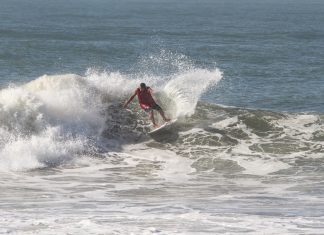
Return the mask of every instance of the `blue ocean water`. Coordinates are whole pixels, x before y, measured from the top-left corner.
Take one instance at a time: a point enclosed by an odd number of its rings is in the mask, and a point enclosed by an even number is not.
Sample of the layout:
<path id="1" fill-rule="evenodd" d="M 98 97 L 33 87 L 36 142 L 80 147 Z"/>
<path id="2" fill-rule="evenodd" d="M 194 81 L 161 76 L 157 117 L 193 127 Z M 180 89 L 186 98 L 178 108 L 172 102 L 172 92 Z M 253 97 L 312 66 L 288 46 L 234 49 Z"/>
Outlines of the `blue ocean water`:
<path id="1" fill-rule="evenodd" d="M 0 0 L 0 234 L 151 234 L 254 234 L 323 234 L 324 228 L 324 101 L 324 1 L 320 0 L 182 0 Z M 166 129 L 153 135 L 147 134 L 152 128 L 146 113 L 142 112 L 134 100 L 126 109 L 121 107 L 141 81 L 153 87 L 153 96 L 169 118 L 178 120 Z M 164 121 L 156 114 L 158 125 Z"/>
<path id="2" fill-rule="evenodd" d="M 76 73 L 82 75 L 89 68 L 130 73 L 152 73 L 160 75 L 172 71 L 174 60 L 164 63 L 151 63 L 143 65 L 142 61 L 151 56 L 167 58 L 163 54 L 183 56 L 198 68 L 220 68 L 225 75 L 219 85 L 205 94 L 203 98 L 209 102 L 234 106 L 298 112 L 309 111 L 323 112 L 324 108 L 323 98 L 324 50 L 324 3 L 320 0 L 301 1 L 289 0 L 256 1 L 252 0 L 239 1 L 235 0 L 171 1 L 166 0 L 156 1 L 98 0 L 40 1 L 2 0 L 0 12 L 0 74 L 2 87 L 12 82 L 24 82 L 32 80 L 44 74 Z"/>

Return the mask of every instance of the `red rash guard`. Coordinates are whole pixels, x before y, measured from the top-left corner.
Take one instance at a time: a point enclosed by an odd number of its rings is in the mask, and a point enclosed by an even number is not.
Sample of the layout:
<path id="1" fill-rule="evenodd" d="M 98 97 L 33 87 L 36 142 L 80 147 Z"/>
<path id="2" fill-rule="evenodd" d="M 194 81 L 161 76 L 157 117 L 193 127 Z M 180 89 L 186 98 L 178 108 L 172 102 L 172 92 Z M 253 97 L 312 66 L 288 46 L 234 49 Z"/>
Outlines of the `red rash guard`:
<path id="1" fill-rule="evenodd" d="M 148 86 L 147 88 L 142 90 L 139 88 L 137 88 L 136 93 L 141 108 L 144 109 L 150 107 L 155 104 L 155 102 L 149 90 L 150 89 Z"/>

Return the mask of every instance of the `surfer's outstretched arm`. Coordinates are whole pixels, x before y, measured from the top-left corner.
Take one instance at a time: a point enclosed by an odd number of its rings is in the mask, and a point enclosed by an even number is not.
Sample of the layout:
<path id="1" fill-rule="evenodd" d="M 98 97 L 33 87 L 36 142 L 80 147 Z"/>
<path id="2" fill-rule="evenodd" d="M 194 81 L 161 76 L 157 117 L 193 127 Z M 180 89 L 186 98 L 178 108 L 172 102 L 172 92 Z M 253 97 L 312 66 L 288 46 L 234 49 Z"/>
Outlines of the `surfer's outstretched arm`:
<path id="1" fill-rule="evenodd" d="M 126 108 L 131 101 L 133 100 L 136 95 L 136 92 L 124 103 L 123 108 Z"/>

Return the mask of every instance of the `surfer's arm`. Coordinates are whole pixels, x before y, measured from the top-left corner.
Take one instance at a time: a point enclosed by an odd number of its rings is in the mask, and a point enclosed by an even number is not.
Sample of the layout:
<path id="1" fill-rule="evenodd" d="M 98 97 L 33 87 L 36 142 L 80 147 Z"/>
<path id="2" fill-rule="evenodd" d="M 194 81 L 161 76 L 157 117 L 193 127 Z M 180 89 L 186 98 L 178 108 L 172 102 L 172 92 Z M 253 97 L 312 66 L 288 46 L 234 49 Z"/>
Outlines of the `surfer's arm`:
<path id="1" fill-rule="evenodd" d="M 136 95 L 136 90 L 135 93 L 124 103 L 123 108 L 126 108 L 131 101 L 133 100 Z"/>

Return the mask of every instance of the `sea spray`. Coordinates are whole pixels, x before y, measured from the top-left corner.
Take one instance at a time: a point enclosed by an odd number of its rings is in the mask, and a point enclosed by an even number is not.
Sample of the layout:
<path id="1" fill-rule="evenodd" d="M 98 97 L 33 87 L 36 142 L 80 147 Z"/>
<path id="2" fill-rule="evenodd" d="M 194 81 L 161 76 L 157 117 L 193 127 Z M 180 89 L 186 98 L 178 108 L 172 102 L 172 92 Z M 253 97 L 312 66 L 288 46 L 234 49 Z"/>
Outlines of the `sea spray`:
<path id="1" fill-rule="evenodd" d="M 83 76 L 73 74 L 51 75 L 44 75 L 24 85 L 8 87 L 0 90 L 0 111 L 1 115 L 0 124 L 0 164 L 2 169 L 17 170 L 25 170 L 42 167 L 55 166 L 71 162 L 76 159 L 89 149 L 101 148 L 106 149 L 110 141 L 114 141 L 111 137 L 118 139 L 118 145 L 122 145 L 139 134 L 132 135 L 129 126 L 141 134 L 145 136 L 145 129 L 137 130 L 140 123 L 149 125 L 149 121 L 145 114 L 130 116 L 134 113 L 141 113 L 134 101 L 131 112 L 123 112 L 122 104 L 134 91 L 143 80 L 154 90 L 153 94 L 156 99 L 171 117 L 189 116 L 193 114 L 198 100 L 206 89 L 214 86 L 221 78 L 221 72 L 217 69 L 212 70 L 200 69 L 195 69 L 165 77 L 146 74 L 143 78 L 117 72 L 101 72 L 90 70 Z M 98 154 L 87 152 L 88 156 Z M 135 118 L 135 123 L 128 121 Z M 111 139 L 106 141 L 102 140 L 108 137 Z M 165 97 L 168 102 L 164 102 L 163 97 Z"/>
<path id="2" fill-rule="evenodd" d="M 166 84 L 163 90 L 167 95 L 173 102 L 175 106 L 173 116 L 175 117 L 188 116 L 192 115 L 195 111 L 196 106 L 199 99 L 202 95 L 208 88 L 212 87 L 218 83 L 222 77 L 222 72 L 217 69 L 211 71 L 202 69 L 196 69 L 182 74 L 179 74 L 173 79 Z"/>
<path id="3" fill-rule="evenodd" d="M 1 139 L 0 160 L 1 169 L 20 170 L 59 165 L 76 157 L 76 153 L 80 154 L 87 149 L 88 143 L 92 139 L 99 135 L 104 127 L 104 116 L 100 115 L 102 105 L 100 101 L 100 94 L 95 93 L 93 87 L 89 86 L 85 78 L 76 75 L 66 74 L 68 75 L 43 76 L 22 86 L 12 87 L 7 88 L 0 91 L 0 111 L 1 115 L 0 128 Z"/>

